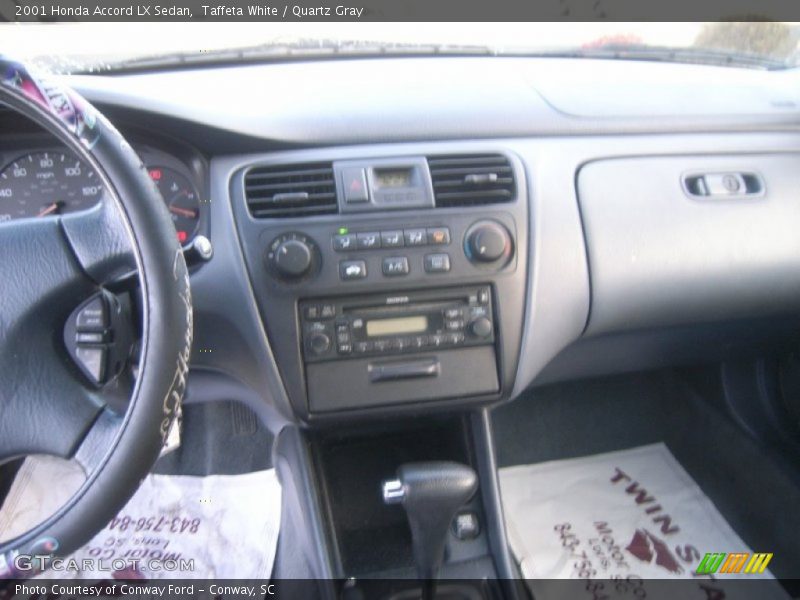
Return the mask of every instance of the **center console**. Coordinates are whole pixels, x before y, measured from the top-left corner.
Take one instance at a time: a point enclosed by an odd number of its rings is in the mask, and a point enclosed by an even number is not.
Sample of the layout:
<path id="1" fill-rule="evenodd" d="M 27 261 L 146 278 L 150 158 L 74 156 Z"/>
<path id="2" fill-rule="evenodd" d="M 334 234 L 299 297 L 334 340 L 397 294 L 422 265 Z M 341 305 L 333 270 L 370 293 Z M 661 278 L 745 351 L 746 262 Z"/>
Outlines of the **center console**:
<path id="1" fill-rule="evenodd" d="M 251 165 L 236 172 L 231 179 L 231 198 L 245 260 L 273 354 L 296 415 L 307 422 L 352 416 L 430 410 L 497 401 L 512 388 L 518 358 L 523 317 L 528 241 L 525 175 L 516 156 L 500 151 L 464 154 L 441 154 L 419 145 L 409 155 L 350 155 L 349 150 L 318 151 L 310 161 L 307 153 Z"/>

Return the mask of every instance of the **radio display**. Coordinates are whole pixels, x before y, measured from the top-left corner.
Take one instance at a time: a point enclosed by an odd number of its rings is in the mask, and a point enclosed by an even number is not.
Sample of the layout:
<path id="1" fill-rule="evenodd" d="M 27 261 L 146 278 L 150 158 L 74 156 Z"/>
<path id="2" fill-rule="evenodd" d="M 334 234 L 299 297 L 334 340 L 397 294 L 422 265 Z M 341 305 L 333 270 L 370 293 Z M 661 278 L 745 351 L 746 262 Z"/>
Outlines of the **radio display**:
<path id="1" fill-rule="evenodd" d="M 379 187 L 407 187 L 411 185 L 411 179 L 412 173 L 411 169 L 405 168 L 384 168 L 384 169 L 374 169 L 374 178 Z"/>
<path id="2" fill-rule="evenodd" d="M 416 333 L 426 331 L 428 327 L 428 318 L 425 316 L 412 316 L 408 317 L 390 318 L 385 319 L 369 320 L 366 323 L 366 331 L 368 337 L 372 337 L 390 335 Z"/>

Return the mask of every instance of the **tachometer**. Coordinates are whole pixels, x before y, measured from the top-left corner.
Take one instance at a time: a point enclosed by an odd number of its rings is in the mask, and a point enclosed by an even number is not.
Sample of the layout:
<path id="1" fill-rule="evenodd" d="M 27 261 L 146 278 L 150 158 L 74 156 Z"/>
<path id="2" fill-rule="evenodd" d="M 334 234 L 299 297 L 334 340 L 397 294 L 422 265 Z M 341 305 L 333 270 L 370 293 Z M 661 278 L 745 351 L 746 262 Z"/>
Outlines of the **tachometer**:
<path id="1" fill-rule="evenodd" d="M 42 151 L 28 154 L 20 157 L 4 167 L 0 174 L 0 222 L 25 217 L 42 217 L 54 214 L 62 214 L 87 209 L 99 202 L 102 196 L 102 184 L 93 170 L 72 155 L 56 151 Z"/>
<path id="2" fill-rule="evenodd" d="M 181 244 L 185 244 L 192 240 L 197 231 L 199 224 L 200 213 L 199 196 L 194 186 L 186 176 L 172 168 L 156 166 L 150 166 L 147 170 L 159 189 L 171 214 L 175 227 L 178 240 Z"/>

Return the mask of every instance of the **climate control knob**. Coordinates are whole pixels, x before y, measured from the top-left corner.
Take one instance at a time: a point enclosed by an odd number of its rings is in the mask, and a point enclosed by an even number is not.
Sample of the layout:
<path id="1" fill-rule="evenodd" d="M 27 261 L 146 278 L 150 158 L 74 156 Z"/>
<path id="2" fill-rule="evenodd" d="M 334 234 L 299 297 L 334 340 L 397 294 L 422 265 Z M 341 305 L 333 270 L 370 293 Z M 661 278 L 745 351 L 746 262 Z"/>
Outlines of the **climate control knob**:
<path id="1" fill-rule="evenodd" d="M 512 250 L 511 236 L 506 228 L 498 222 L 487 220 L 474 223 L 468 230 L 465 239 L 465 254 L 471 262 L 484 263 L 493 263 L 510 257 Z"/>
<path id="2" fill-rule="evenodd" d="M 315 243 L 305 235 L 297 233 L 288 233 L 275 238 L 269 247 L 267 254 L 267 262 L 272 272 L 279 278 L 285 280 L 299 280 L 309 275 L 318 263 L 318 250 Z"/>

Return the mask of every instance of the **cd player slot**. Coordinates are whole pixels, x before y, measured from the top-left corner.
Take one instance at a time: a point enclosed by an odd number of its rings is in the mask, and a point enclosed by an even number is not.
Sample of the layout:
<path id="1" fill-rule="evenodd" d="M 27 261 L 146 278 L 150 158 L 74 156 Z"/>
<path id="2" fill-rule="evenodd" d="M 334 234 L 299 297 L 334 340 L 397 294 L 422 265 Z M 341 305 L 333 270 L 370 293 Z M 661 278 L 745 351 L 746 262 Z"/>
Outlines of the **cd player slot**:
<path id="1" fill-rule="evenodd" d="M 410 306 L 419 311 L 433 310 L 440 309 L 463 303 L 464 299 L 459 299 L 446 302 L 424 303 L 416 303 L 412 305 L 407 304 L 401 305 L 388 305 L 384 304 L 380 305 L 358 306 L 342 306 L 343 314 L 352 314 L 356 312 L 363 316 L 378 315 L 386 315 L 398 313 L 403 314 L 408 313 Z"/>

